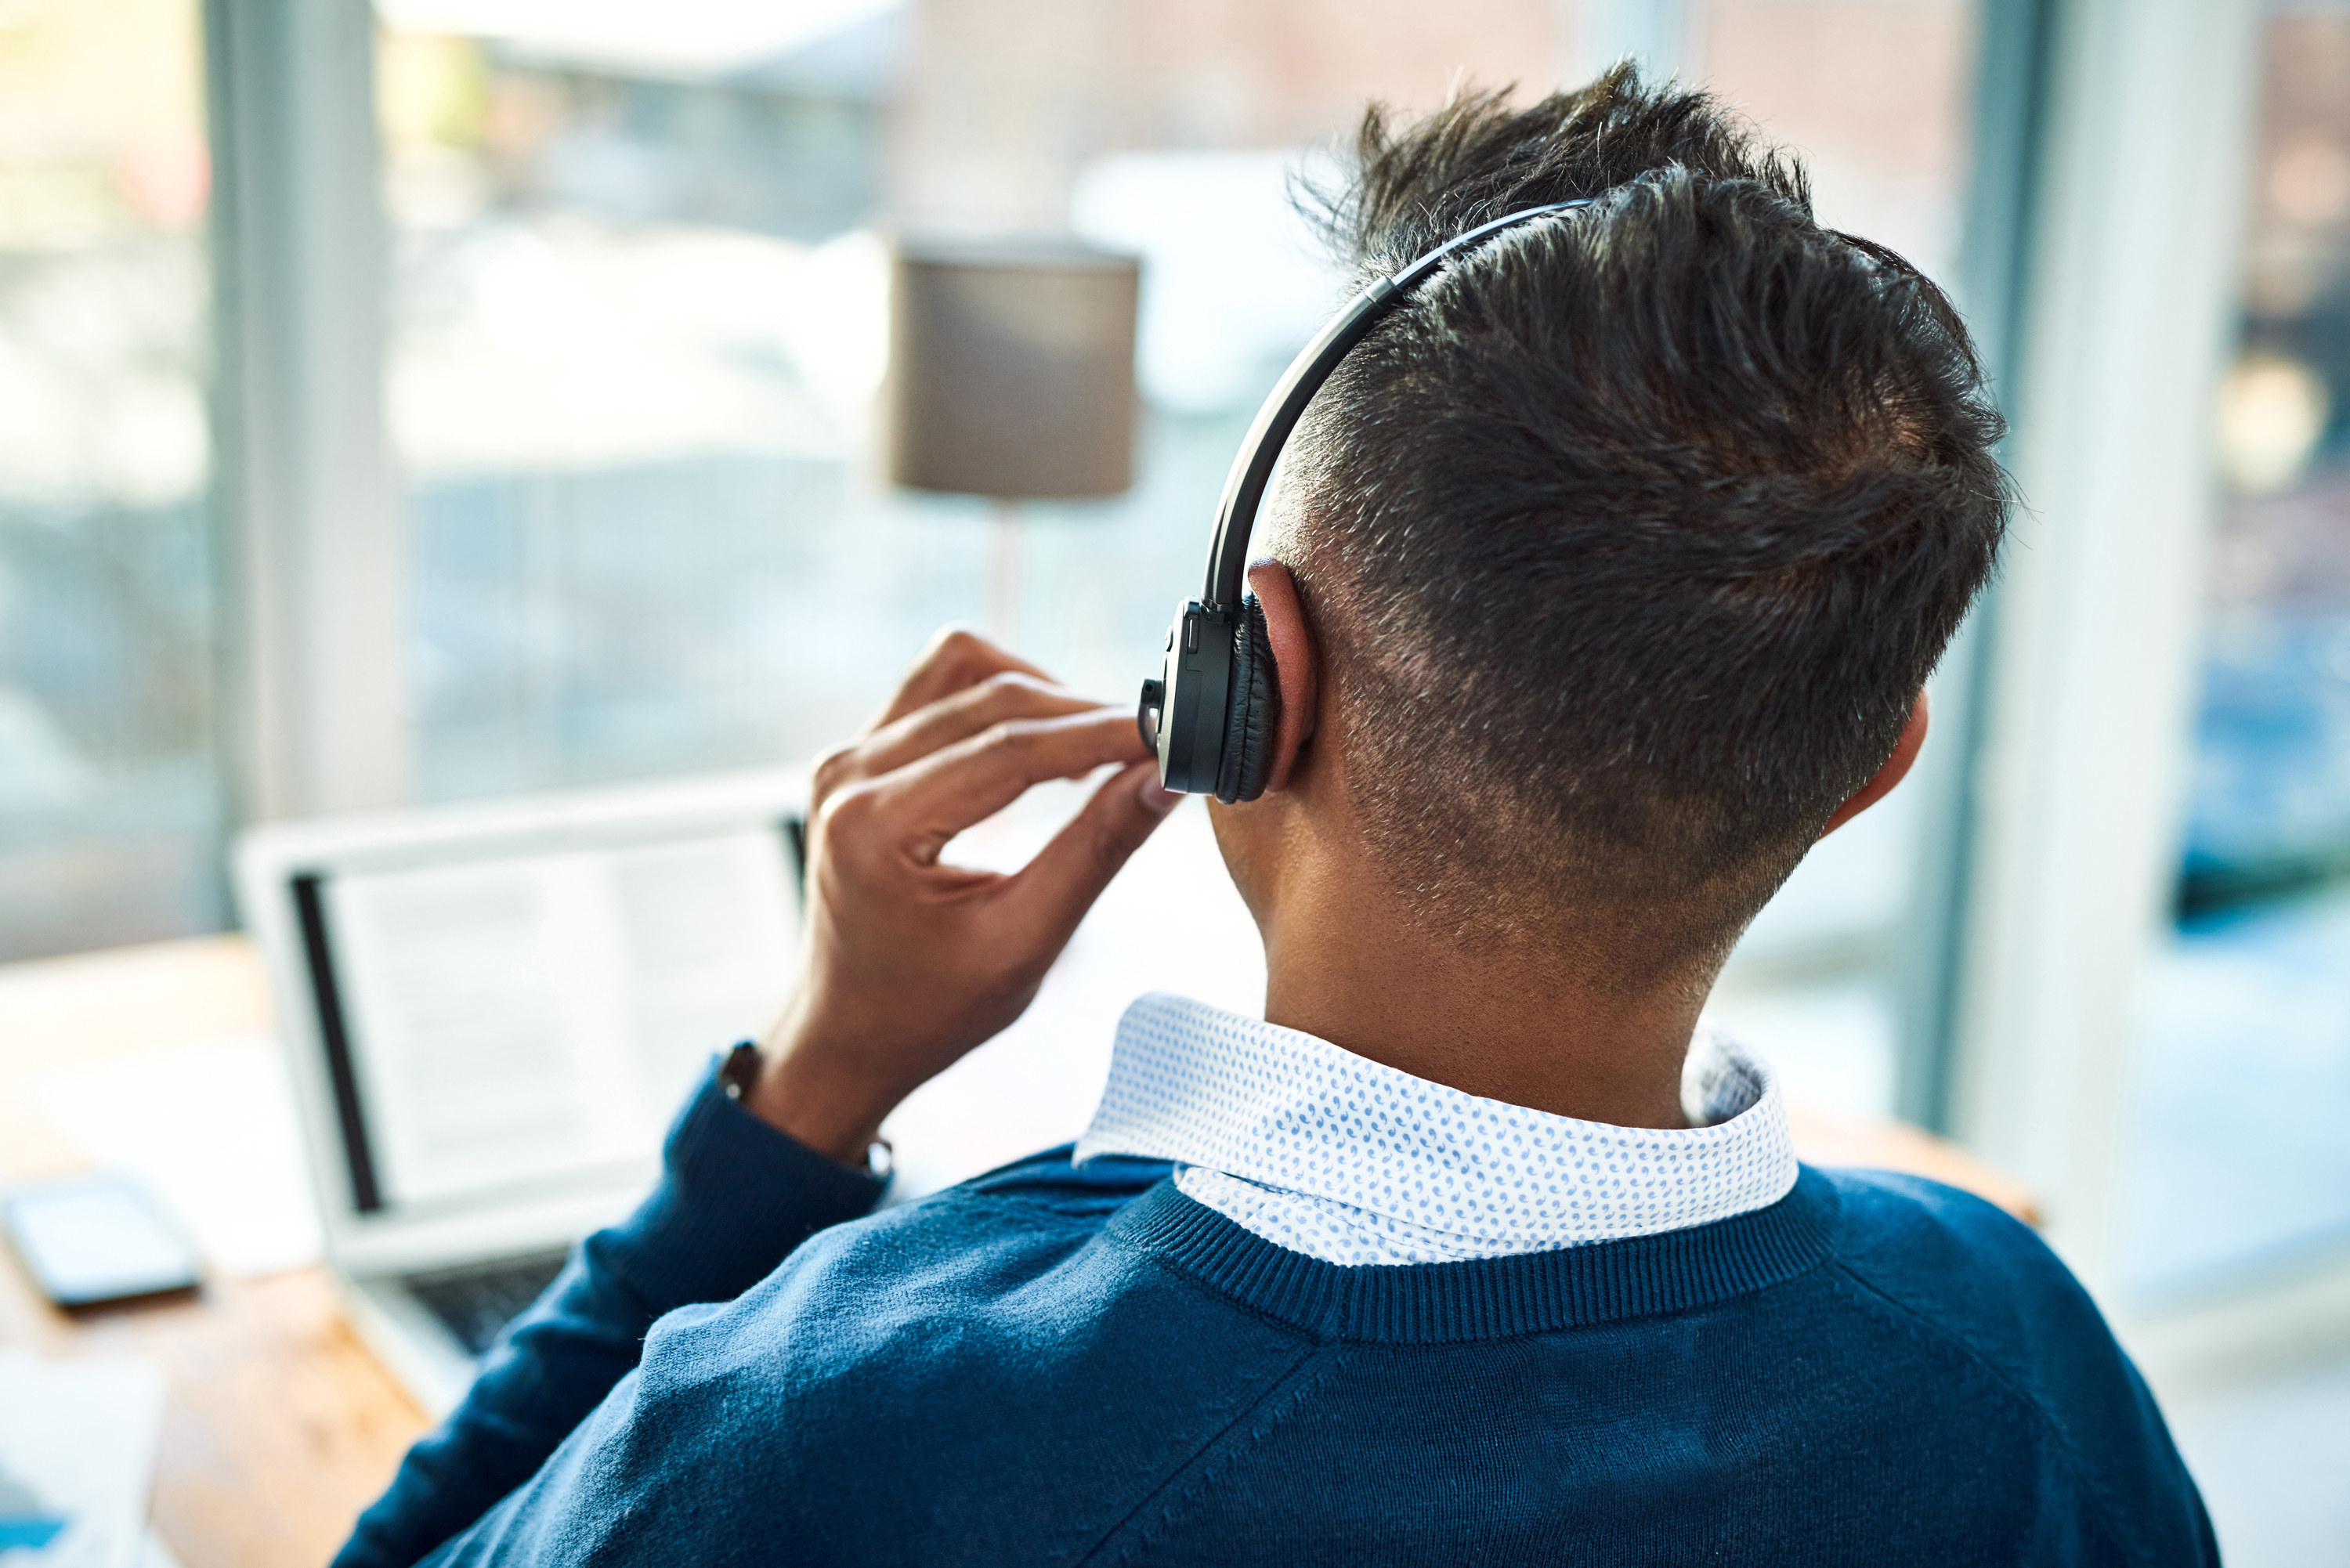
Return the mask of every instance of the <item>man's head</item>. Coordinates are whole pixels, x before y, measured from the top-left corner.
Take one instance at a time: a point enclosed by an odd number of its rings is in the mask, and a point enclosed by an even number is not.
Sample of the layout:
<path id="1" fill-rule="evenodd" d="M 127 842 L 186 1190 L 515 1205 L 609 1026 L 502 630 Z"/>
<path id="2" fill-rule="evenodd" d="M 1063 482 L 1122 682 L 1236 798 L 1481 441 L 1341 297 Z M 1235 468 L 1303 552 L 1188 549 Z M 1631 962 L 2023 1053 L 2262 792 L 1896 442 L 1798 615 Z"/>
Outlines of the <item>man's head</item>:
<path id="1" fill-rule="evenodd" d="M 1293 438 L 1264 548 L 1295 575 L 1320 687 L 1284 729 L 1305 744 L 1288 810 L 1343 811 L 1415 924 L 1465 949 L 1580 951 L 1636 986 L 1710 970 L 1835 814 L 1896 752 L 1924 680 L 1993 566 L 2007 491 L 1990 450 L 2001 431 L 1961 326 L 1942 293 L 1891 252 L 1817 225 L 1803 171 L 1701 94 L 1645 88 L 1627 66 L 1581 90 L 1514 109 L 1499 95 L 1465 97 L 1415 126 L 1366 118 L 1355 181 L 1323 202 L 1326 222 L 1367 280 L 1515 209 L 1587 196 L 1595 205 L 1503 231 L 1425 284 L 1339 368 Z M 1251 806 L 1219 822 L 1246 892 L 1280 819 Z"/>

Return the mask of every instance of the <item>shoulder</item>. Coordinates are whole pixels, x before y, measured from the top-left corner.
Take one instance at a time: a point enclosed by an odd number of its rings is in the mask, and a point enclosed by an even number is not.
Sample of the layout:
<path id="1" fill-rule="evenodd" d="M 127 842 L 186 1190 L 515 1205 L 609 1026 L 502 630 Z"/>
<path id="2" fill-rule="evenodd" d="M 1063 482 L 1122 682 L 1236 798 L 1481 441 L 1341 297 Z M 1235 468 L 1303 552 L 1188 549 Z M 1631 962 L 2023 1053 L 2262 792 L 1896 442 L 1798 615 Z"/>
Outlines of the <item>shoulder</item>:
<path id="1" fill-rule="evenodd" d="M 1835 1190 L 1845 1226 L 1839 1255 L 1856 1267 L 1882 1274 L 1897 1289 L 1914 1275 L 1934 1285 L 1937 1300 L 1976 1298 L 1987 1306 L 2005 1293 L 2002 1288 L 2024 1282 L 2087 1302 L 2069 1271 L 2033 1230 L 1993 1204 L 1965 1191 L 1923 1177 L 1885 1170 L 1828 1169 L 1818 1172 Z"/>
<path id="2" fill-rule="evenodd" d="M 1168 1176 L 1168 1167 L 1155 1162 L 1099 1160 L 1076 1168 L 1066 1146 L 1018 1161 L 960 1185 L 816 1233 L 762 1283 L 731 1303 L 665 1318 L 654 1336 L 670 1328 L 696 1341 L 695 1348 L 779 1370 L 766 1353 L 773 1336 L 749 1330 L 790 1331 L 792 1375 L 811 1376 L 877 1357 L 890 1366 L 913 1369 L 992 1324 L 1053 1310 L 1060 1294 L 1106 1289 L 1128 1255 L 1094 1245 L 1110 1217 Z M 920 1324 L 928 1355 L 894 1355 L 896 1342 Z"/>
<path id="3" fill-rule="evenodd" d="M 960 1544 L 975 1560 L 1080 1552 L 1135 1504 L 1135 1488 L 1211 1439 L 1257 1389 L 1276 1380 L 1305 1352 L 1295 1337 L 1215 1303 L 1134 1249 L 1103 1242 L 1107 1219 L 1166 1177 L 1164 1165 L 1099 1159 L 1080 1169 L 1059 1149 L 812 1238 L 776 1272 L 736 1301 L 673 1312 L 654 1326 L 624 1409 L 605 1413 L 607 1450 L 598 1491 L 652 1505 L 644 1517 L 752 1507 L 768 1523 L 787 1524 L 795 1549 L 777 1561 L 922 1561 L 939 1557 L 941 1521 L 1001 1538 L 997 1552 Z M 1058 1455 L 1046 1476 L 1036 1465 L 1042 1452 Z"/>
<path id="4" fill-rule="evenodd" d="M 1835 1262 L 1849 1278 L 1892 1306 L 1940 1327 L 1988 1360 L 2015 1375 L 2032 1371 L 2058 1343 L 2109 1347 L 2113 1339 L 2095 1303 L 2066 1266 L 2032 1228 L 1973 1195 L 1927 1179 L 1887 1171 L 1834 1170 L 1821 1172 L 1836 1190 L 1844 1220 Z"/>
<path id="5" fill-rule="evenodd" d="M 1926 1179 L 1881 1171 L 1825 1171 L 1842 1201 L 1843 1234 L 1832 1264 L 1856 1303 L 1894 1320 L 1998 1389 L 2033 1420 L 2130 1562 L 2196 1561 L 2197 1543 L 2210 1541 L 2201 1504 L 2153 1398 L 2088 1293 L 2035 1231 L 1981 1199 Z"/>

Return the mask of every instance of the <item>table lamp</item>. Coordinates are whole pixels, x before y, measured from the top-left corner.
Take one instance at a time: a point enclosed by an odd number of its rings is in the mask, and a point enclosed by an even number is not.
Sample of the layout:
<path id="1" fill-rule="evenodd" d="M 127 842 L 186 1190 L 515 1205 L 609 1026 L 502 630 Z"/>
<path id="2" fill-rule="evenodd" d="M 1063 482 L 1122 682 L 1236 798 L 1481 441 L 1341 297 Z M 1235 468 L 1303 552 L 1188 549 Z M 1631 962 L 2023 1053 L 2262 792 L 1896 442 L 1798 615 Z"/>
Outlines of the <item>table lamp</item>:
<path id="1" fill-rule="evenodd" d="M 1100 497 L 1119 493 L 1131 484 L 1136 417 L 1135 357 L 1139 258 L 1060 238 L 899 238 L 893 255 L 890 349 L 882 424 L 888 477 L 906 488 L 986 496 L 992 503 L 991 629 L 1007 640 L 1017 632 L 1021 594 L 1020 502 L 1033 498 Z"/>

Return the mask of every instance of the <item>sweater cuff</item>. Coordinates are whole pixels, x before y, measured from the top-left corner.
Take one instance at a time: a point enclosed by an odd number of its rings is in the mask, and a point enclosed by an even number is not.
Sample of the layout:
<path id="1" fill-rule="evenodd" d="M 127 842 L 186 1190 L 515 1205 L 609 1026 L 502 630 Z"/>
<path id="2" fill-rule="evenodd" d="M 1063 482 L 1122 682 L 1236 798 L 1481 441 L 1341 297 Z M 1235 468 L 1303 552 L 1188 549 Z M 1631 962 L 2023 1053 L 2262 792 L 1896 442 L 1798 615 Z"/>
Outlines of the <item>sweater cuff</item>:
<path id="1" fill-rule="evenodd" d="M 666 1137 L 662 1176 L 652 1193 L 629 1220 L 601 1238 L 612 1261 L 657 1315 L 691 1303 L 730 1301 L 765 1277 L 801 1242 L 819 1230 L 864 1216 L 879 1202 L 888 1182 L 830 1160 L 753 1114 L 723 1092 L 712 1062 Z"/>

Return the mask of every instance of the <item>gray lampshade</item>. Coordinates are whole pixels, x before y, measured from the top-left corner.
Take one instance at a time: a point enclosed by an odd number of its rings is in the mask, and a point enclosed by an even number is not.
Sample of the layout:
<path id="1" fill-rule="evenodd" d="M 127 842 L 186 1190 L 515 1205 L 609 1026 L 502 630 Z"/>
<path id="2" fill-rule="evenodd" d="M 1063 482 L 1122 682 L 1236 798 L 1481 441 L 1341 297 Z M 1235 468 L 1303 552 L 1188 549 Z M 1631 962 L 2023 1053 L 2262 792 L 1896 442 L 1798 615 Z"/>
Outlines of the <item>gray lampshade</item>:
<path id="1" fill-rule="evenodd" d="M 890 360 L 883 422 L 889 477 L 899 485 L 1010 498 L 1100 496 L 1123 491 L 1130 485 L 1136 412 L 1135 351 L 1139 267 L 1137 257 L 1093 249 L 1073 241 L 930 241 L 900 239 L 893 264 Z"/>

